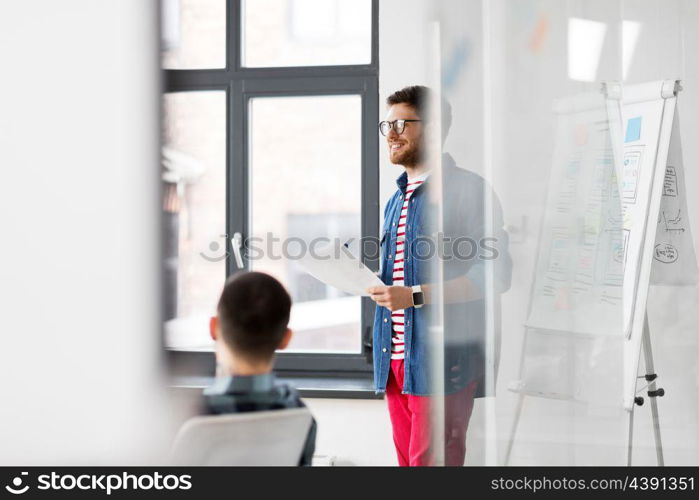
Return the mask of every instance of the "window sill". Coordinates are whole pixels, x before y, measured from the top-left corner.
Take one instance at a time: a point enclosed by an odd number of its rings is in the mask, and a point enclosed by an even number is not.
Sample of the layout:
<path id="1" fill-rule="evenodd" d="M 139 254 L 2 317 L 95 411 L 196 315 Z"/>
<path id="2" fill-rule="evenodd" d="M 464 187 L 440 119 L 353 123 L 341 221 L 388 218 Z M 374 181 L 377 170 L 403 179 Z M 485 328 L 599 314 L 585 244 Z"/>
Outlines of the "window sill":
<path id="1" fill-rule="evenodd" d="M 376 394 L 373 388 L 373 378 L 354 376 L 326 377 L 300 376 L 292 377 L 277 373 L 277 380 L 295 387 L 303 398 L 346 399 L 383 399 L 383 394 Z M 202 390 L 212 384 L 214 378 L 206 376 L 179 376 L 173 378 L 170 386 L 175 389 L 183 389 Z"/>

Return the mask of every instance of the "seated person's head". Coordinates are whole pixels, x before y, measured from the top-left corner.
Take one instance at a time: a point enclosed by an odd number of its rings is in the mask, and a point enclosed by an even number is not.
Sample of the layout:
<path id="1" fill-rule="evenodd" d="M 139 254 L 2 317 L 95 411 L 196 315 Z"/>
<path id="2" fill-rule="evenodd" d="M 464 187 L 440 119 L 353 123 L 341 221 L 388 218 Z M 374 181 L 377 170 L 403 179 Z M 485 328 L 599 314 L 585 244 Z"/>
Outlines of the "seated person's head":
<path id="1" fill-rule="evenodd" d="M 291 298 L 281 283 L 269 275 L 258 272 L 241 272 L 230 277 L 226 282 L 217 307 L 217 316 L 211 318 L 210 325 L 211 338 L 216 342 L 216 356 L 219 367 L 223 374 L 250 375 L 271 372 L 275 350 L 285 348 L 291 339 L 291 331 L 288 327 L 291 304 Z"/>

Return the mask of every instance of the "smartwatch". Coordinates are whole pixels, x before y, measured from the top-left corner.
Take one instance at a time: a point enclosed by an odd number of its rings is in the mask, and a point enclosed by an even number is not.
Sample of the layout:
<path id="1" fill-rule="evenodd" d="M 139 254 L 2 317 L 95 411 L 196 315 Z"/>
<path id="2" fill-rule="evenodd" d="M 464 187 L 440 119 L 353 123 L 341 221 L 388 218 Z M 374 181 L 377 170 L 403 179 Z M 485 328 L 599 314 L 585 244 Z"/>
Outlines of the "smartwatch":
<path id="1" fill-rule="evenodd" d="M 420 284 L 412 287 L 413 306 L 416 308 L 419 308 L 423 306 L 425 302 L 424 298 L 424 294 L 422 290 Z"/>

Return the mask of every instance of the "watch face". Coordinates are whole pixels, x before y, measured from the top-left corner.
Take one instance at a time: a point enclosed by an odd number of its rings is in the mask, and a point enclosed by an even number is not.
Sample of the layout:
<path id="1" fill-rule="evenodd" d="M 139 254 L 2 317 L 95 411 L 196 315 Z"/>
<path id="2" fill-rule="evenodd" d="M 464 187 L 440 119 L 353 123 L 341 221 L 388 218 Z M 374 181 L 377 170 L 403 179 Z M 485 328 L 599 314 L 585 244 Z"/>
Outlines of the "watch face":
<path id="1" fill-rule="evenodd" d="M 423 305 L 424 303 L 424 296 L 423 292 L 414 292 L 413 295 L 413 299 L 414 305 Z"/>

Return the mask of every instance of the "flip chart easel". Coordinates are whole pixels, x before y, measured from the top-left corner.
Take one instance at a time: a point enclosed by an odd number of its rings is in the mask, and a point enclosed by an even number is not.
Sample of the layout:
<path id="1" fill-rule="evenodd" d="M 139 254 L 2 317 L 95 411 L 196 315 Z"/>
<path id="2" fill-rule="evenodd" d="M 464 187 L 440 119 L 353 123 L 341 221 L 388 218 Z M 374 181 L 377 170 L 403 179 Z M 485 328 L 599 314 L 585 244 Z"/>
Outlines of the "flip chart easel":
<path id="1" fill-rule="evenodd" d="M 681 89 L 678 81 L 660 81 L 625 87 L 615 83 L 603 85 L 603 95 L 589 95 L 558 101 L 554 107 L 558 122 L 549 192 L 539 243 L 539 260 L 535 269 L 521 358 L 519 379 L 509 388 L 519 395 L 505 461 L 509 462 L 525 396 L 532 396 L 579 401 L 578 396 L 559 389 L 550 381 L 527 380 L 527 352 L 532 336 L 546 334 L 551 339 L 566 338 L 562 345 L 568 356 L 574 355 L 574 339 L 606 338 L 622 342 L 623 372 L 623 407 L 628 413 L 628 445 L 627 462 L 631 464 L 634 409 L 645 402 L 637 393 L 637 381 L 644 378 L 651 407 L 658 464 L 663 465 L 662 445 L 656 397 L 664 395 L 664 390 L 657 387 L 646 308 L 649 284 L 683 285 L 697 283 L 699 276 L 687 214 L 678 113 L 676 109 L 677 94 Z M 637 377 L 641 349 L 644 353 L 646 375 Z M 562 373 L 559 378 L 584 380 L 586 373 Z M 583 219 L 579 225 L 571 218 L 574 214 Z M 579 203 L 587 203 L 583 211 Z"/>

